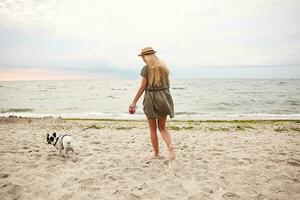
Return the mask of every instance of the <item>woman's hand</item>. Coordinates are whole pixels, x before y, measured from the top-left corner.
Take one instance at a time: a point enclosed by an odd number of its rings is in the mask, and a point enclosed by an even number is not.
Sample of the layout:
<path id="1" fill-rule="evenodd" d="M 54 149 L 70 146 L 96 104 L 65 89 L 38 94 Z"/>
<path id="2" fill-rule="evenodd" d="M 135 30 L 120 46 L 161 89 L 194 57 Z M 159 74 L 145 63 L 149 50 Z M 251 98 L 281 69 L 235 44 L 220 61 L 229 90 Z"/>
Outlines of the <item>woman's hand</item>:
<path id="1" fill-rule="evenodd" d="M 129 112 L 130 114 L 134 114 L 137 107 L 136 108 L 136 103 L 131 103 L 133 104 L 129 105 Z"/>
<path id="2" fill-rule="evenodd" d="M 132 103 L 129 105 L 129 109 L 134 108 L 136 107 L 136 103 Z"/>

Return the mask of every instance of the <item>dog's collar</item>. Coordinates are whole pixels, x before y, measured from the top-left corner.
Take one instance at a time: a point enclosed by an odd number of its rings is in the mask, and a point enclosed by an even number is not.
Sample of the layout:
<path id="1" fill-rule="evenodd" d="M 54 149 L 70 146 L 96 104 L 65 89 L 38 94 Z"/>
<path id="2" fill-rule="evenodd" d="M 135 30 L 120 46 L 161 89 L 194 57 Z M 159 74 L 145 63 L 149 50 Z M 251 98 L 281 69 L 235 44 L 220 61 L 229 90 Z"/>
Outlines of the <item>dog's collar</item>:
<path id="1" fill-rule="evenodd" d="M 65 135 L 57 137 L 57 138 L 54 144 L 53 145 L 53 146 L 57 146 L 56 145 L 60 137 L 61 137 L 63 138 L 61 139 L 62 141 L 65 136 L 68 136 L 68 134 L 65 134 Z M 63 145 L 62 144 L 62 149 L 64 149 Z"/>
<path id="2" fill-rule="evenodd" d="M 55 146 L 56 146 L 57 143 L 60 137 L 61 136 L 57 137 L 57 138 L 54 144 L 52 145 Z"/>

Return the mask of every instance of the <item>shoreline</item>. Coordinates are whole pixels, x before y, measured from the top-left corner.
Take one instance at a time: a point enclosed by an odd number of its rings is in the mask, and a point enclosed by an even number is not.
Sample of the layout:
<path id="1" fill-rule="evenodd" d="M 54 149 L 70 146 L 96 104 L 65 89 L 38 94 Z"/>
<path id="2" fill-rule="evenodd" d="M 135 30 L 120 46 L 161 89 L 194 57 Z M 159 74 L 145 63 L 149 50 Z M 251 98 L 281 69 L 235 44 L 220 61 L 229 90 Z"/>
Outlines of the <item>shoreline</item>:
<path id="1" fill-rule="evenodd" d="M 255 113 L 250 114 L 245 113 L 233 114 L 224 113 L 190 114 L 188 113 L 182 114 L 175 113 L 175 117 L 173 119 L 167 118 L 171 121 L 175 120 L 176 121 L 236 121 L 246 121 L 269 120 L 300 120 L 300 113 L 279 114 Z M 5 112 L 0 110 L 0 117 L 7 117 L 12 116 L 34 118 L 45 118 L 49 117 L 58 118 L 71 119 L 104 120 L 122 120 L 126 121 L 131 120 L 139 121 L 146 120 L 146 116 L 141 111 L 132 115 L 127 112 L 119 113 L 103 113 L 93 112 L 71 113 L 56 113 L 58 114 L 50 113 L 43 113 L 21 112 Z"/>
<path id="2" fill-rule="evenodd" d="M 181 122 L 186 123 L 193 122 L 197 123 L 198 122 L 209 122 L 224 123 L 231 122 L 248 123 L 267 122 L 293 122 L 300 123 L 300 119 L 239 119 L 234 119 L 222 120 L 224 119 L 216 120 L 211 119 L 205 120 L 178 120 L 168 119 L 168 122 Z M 103 119 L 85 118 L 63 118 L 61 119 L 72 121 L 72 120 L 75 121 L 77 120 L 82 121 L 108 121 L 125 122 L 129 122 L 133 121 L 144 122 L 148 120 L 144 119 L 146 120 L 134 119 L 127 119 L 129 120 L 123 119 L 108 119 L 110 118 Z"/>
<path id="3" fill-rule="evenodd" d="M 249 119 L 206 119 L 208 120 L 202 119 L 169 119 L 168 117 L 168 123 L 176 122 L 191 123 L 207 122 L 224 123 L 252 123 L 267 122 L 271 123 L 280 122 L 293 122 L 300 123 L 300 119 Z M 147 120 L 145 119 L 123 119 L 103 118 L 75 118 L 55 117 L 51 116 L 39 117 L 26 117 L 13 115 L 11 116 L 0 116 L 0 119 L 12 118 L 27 119 L 59 119 L 69 121 L 100 121 L 107 122 L 105 121 L 120 122 L 147 122 Z"/>

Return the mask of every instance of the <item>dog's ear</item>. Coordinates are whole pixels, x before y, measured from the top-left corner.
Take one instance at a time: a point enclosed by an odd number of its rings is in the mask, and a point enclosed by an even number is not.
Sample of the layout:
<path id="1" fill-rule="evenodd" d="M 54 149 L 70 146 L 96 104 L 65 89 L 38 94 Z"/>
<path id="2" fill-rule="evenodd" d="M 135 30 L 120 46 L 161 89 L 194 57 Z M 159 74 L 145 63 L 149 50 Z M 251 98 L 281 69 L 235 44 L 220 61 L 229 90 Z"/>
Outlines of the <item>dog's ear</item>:
<path id="1" fill-rule="evenodd" d="M 56 132 L 55 133 L 54 131 L 53 136 L 56 137 Z"/>
<path id="2" fill-rule="evenodd" d="M 47 141 L 49 141 L 49 133 L 47 133 Z"/>

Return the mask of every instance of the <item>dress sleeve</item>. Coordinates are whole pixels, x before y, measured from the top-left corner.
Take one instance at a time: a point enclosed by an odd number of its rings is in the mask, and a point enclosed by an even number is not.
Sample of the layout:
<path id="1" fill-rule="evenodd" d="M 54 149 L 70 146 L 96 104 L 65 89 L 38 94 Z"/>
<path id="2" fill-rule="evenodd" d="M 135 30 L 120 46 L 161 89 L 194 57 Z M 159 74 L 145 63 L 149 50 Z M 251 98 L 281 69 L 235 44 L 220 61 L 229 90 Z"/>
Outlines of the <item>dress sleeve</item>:
<path id="1" fill-rule="evenodd" d="M 148 73 L 147 66 L 144 66 L 141 71 L 140 74 L 142 77 L 147 78 L 148 78 Z"/>

